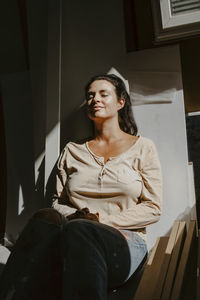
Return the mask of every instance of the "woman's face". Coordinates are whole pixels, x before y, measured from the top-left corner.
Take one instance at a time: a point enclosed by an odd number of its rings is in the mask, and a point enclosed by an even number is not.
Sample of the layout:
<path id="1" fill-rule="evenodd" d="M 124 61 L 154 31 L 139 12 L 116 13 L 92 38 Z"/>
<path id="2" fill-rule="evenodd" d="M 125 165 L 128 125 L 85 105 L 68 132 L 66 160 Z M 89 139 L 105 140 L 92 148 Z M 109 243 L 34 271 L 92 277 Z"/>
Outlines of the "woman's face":
<path id="1" fill-rule="evenodd" d="M 125 100 L 123 99 L 118 100 L 117 96 L 115 86 L 110 82 L 106 80 L 95 80 L 90 86 L 87 95 L 87 109 L 88 115 L 91 120 L 104 119 L 112 118 L 114 117 L 118 117 L 118 112 L 124 105 Z"/>

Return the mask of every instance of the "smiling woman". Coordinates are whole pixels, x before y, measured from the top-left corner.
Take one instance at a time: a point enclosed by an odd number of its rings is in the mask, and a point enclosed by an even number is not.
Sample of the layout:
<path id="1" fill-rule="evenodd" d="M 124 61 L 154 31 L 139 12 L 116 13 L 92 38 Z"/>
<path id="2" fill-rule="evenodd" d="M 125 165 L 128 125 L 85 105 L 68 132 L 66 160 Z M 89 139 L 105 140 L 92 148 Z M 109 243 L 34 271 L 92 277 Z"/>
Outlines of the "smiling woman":
<path id="1" fill-rule="evenodd" d="M 12 253 L 7 269 L 7 273 L 11 272 L 16 273 L 12 262 L 23 256 L 18 249 L 24 249 L 31 232 L 31 241 L 33 241 L 35 232 L 39 232 L 42 240 L 42 249 L 38 249 L 36 245 L 32 242 L 33 246 L 26 251 L 26 261 L 30 256 L 30 262 L 36 253 L 39 261 L 38 268 L 34 267 L 34 275 L 27 277 L 25 282 L 24 277 L 31 265 L 27 263 L 16 283 L 14 278 L 10 284 L 16 286 L 17 299 L 32 299 L 33 292 L 37 291 L 37 285 L 33 285 L 35 281 L 43 282 L 43 289 L 39 291 L 36 299 L 44 298 L 44 291 L 51 283 L 55 275 L 48 268 L 49 277 L 41 276 L 40 267 L 47 268 L 42 259 L 50 254 L 50 262 L 57 262 L 62 269 L 62 289 L 62 299 L 81 300 L 107 300 L 107 289 L 115 289 L 126 281 L 136 271 L 147 254 L 146 237 L 146 227 L 159 220 L 161 212 L 162 184 L 159 159 L 154 143 L 150 140 L 141 136 L 137 136 L 137 127 L 134 120 L 129 96 L 122 80 L 114 75 L 102 75 L 93 77 L 87 85 L 85 90 L 88 116 L 92 121 L 94 126 L 94 134 L 92 138 L 83 143 L 68 142 L 62 152 L 57 163 L 57 175 L 56 192 L 52 200 L 52 209 L 45 209 L 35 214 L 24 230 L 17 244 L 18 251 Z M 57 242 L 59 251 L 54 247 Z M 53 299 L 59 299 L 55 295 Z"/>
<path id="2" fill-rule="evenodd" d="M 106 93 L 111 93 L 112 97 L 116 98 L 118 102 L 121 102 L 121 108 L 124 108 L 122 109 L 118 109 L 118 117 L 119 125 L 122 130 L 123 131 L 132 135 L 137 135 L 137 126 L 134 119 L 130 99 L 130 97 L 126 89 L 124 82 L 118 77 L 112 74 L 107 74 L 103 75 L 99 75 L 92 77 L 90 81 L 88 83 L 85 88 L 85 95 L 86 99 L 90 102 L 94 96 L 95 92 L 91 90 L 93 84 L 98 84 L 99 81 L 107 86 L 104 86 L 105 90 L 103 88 L 99 92 L 101 91 L 102 98 L 106 98 L 110 95 Z M 106 89 L 107 87 L 108 91 Z"/>
<path id="3" fill-rule="evenodd" d="M 85 289 L 92 296 L 86 299 L 106 299 L 107 287 L 114 288 L 126 281 L 137 269 L 147 252 L 146 242 L 146 226 L 160 220 L 162 190 L 160 165 L 155 146 L 151 140 L 137 135 L 137 128 L 133 115 L 130 100 L 123 81 L 114 74 L 94 76 L 85 87 L 86 104 L 88 116 L 92 121 L 94 126 L 94 133 L 93 138 L 83 143 L 77 143 L 69 142 L 64 149 L 58 162 L 57 192 L 53 200 L 53 207 L 66 217 L 74 213 L 74 209 L 83 210 L 87 207 L 91 213 L 98 214 L 100 224 L 94 223 L 87 224 L 87 231 L 79 241 L 79 246 L 87 255 L 83 256 L 84 263 L 79 261 L 79 267 L 76 263 L 74 254 L 70 257 L 76 266 L 73 270 L 66 268 L 67 277 L 70 283 L 70 288 L 66 285 L 65 293 L 70 299 L 73 293 L 78 294 Z M 102 253 L 104 258 L 93 254 L 92 263 L 89 258 L 91 245 L 95 253 Z M 83 270 L 79 285 L 76 280 L 78 274 L 83 268 L 85 262 L 87 262 L 87 270 Z M 102 274 L 98 268 L 106 265 L 106 270 Z M 67 205 L 66 194 L 72 206 Z M 79 250 L 74 247 L 77 256 L 80 256 Z M 79 230 L 83 229 L 83 224 L 81 223 Z M 71 241 L 72 246 L 74 243 L 75 236 Z M 73 168 L 74 172 L 68 172 Z M 125 244 L 121 241 L 125 238 Z M 116 258 L 113 261 L 112 254 Z M 84 241 L 88 239 L 88 244 Z M 85 299 L 80 297 L 77 299 Z"/>
<path id="4" fill-rule="evenodd" d="M 98 118 L 98 116 L 101 118 L 110 118 L 114 116 L 118 117 L 118 110 L 119 110 L 124 106 L 125 100 L 126 99 L 122 98 L 118 101 L 114 86 L 109 82 L 105 80 L 96 80 L 91 84 L 89 89 L 88 91 L 87 102 L 88 114 L 89 118 L 93 120 Z"/>

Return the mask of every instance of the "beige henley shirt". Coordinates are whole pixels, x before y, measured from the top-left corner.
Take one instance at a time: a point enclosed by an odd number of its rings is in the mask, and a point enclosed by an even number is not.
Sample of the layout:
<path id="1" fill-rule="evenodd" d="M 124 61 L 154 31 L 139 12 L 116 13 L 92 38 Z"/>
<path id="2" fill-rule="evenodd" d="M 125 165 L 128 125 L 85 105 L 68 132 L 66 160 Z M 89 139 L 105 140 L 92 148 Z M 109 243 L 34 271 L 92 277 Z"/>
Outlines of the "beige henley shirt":
<path id="1" fill-rule="evenodd" d="M 118 229 L 130 229 L 136 231 L 141 235 L 143 239 L 146 239 L 146 226 L 158 221 L 161 213 L 162 191 L 162 182 L 160 164 L 154 143 L 150 139 L 140 136 L 136 142 L 126 152 L 114 157 L 110 157 L 104 164 L 104 158 L 96 155 L 89 149 L 87 142 L 81 144 L 70 142 L 65 147 L 60 156 L 58 161 L 57 184 L 57 191 L 53 199 L 53 207 L 65 216 L 75 212 L 76 209 L 81 209 L 87 206 L 92 213 L 99 213 L 100 222 L 114 227 Z"/>

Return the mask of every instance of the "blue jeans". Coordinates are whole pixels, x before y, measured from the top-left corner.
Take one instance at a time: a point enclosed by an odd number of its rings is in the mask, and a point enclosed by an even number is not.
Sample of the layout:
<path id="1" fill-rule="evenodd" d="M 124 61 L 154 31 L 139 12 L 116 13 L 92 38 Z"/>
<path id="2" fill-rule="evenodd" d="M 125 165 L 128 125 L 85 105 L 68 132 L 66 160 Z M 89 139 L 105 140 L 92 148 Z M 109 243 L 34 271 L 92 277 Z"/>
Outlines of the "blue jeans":
<path id="1" fill-rule="evenodd" d="M 140 264 L 146 255 L 148 251 L 147 249 L 147 245 L 146 243 L 136 232 L 128 230 L 119 230 L 123 233 L 124 231 L 128 237 L 127 241 L 129 249 L 130 255 L 130 268 L 129 273 L 126 279 L 126 281 L 132 276 L 137 269 Z"/>
<path id="2" fill-rule="evenodd" d="M 107 300 L 107 289 L 114 289 L 122 284 L 138 266 L 144 255 L 138 255 L 140 247 L 138 243 L 133 248 L 134 242 L 128 245 L 125 238 L 119 231 L 112 227 L 88 220 L 78 219 L 67 222 L 61 217 L 57 219 L 58 213 L 54 210 L 49 209 L 47 219 L 44 213 L 36 214 L 29 222 L 21 234 L 13 249 L 1 278 L 0 279 L 0 300 L 4 300 L 8 298 L 11 300 L 38 300 L 42 299 L 55 300 L 64 299 L 75 300 Z M 134 256 L 132 249 L 137 249 Z M 136 237 L 131 239 L 136 241 Z M 134 258 L 136 262 L 134 265 Z"/>

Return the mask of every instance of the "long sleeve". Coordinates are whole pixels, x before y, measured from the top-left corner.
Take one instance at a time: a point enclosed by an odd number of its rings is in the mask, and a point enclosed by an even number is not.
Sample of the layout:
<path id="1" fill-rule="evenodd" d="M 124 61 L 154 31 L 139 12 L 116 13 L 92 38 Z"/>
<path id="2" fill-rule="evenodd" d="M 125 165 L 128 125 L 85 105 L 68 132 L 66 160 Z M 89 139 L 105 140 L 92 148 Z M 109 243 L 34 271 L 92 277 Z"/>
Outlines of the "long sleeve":
<path id="1" fill-rule="evenodd" d="M 160 218 L 161 211 L 162 195 L 162 180 L 160 164 L 158 157 L 157 151 L 153 142 L 149 140 L 148 146 L 141 157 L 139 169 L 140 175 L 142 179 L 142 191 L 138 203 L 131 207 L 116 214 L 112 214 L 108 216 L 100 215 L 100 221 L 103 223 L 120 228 L 135 229 L 143 228 L 150 224 L 157 222 Z"/>
<path id="2" fill-rule="evenodd" d="M 58 160 L 57 166 L 56 183 L 56 192 L 53 197 L 52 202 L 52 207 L 58 211 L 63 215 L 66 216 L 75 212 L 76 210 L 69 202 L 69 200 L 66 188 L 67 176 L 66 158 L 67 154 L 67 146 L 62 152 Z"/>

